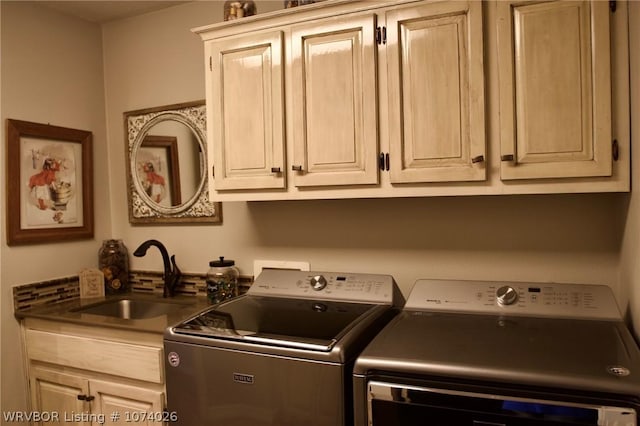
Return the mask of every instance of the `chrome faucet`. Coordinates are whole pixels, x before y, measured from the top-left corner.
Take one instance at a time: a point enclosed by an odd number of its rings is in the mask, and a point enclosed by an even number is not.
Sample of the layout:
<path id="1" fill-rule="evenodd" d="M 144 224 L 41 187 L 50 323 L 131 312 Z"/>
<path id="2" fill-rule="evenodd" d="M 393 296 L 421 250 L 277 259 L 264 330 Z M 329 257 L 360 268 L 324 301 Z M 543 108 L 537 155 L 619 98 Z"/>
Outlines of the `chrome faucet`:
<path id="1" fill-rule="evenodd" d="M 156 246 L 159 250 L 162 256 L 164 267 L 164 280 L 163 297 L 173 297 L 175 292 L 175 287 L 179 282 L 181 275 L 181 270 L 177 267 L 174 254 L 169 258 L 167 250 L 161 242 L 157 240 L 152 239 L 144 242 L 134 251 L 134 256 L 139 257 L 143 257 L 150 246 Z"/>

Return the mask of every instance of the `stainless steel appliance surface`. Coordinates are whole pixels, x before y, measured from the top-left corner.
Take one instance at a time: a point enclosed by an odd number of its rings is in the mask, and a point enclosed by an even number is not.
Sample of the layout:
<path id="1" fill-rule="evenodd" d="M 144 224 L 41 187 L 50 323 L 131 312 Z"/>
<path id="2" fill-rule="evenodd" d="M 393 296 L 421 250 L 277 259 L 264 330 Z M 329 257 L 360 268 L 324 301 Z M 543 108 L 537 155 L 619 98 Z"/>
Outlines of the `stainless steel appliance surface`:
<path id="1" fill-rule="evenodd" d="M 387 426 L 534 425 L 636 425 L 640 403 L 640 350 L 622 318 L 611 290 L 608 286 L 540 283 L 430 280 L 418 280 L 413 287 L 403 311 L 392 320 L 361 353 L 353 367 L 355 425 Z"/>
<path id="2" fill-rule="evenodd" d="M 164 337 L 168 409 L 177 419 L 176 424 L 192 426 L 338 426 L 353 424 L 352 389 L 352 368 L 356 357 L 377 332 L 397 314 L 404 301 L 392 277 L 387 275 L 281 270 L 263 270 L 245 295 L 214 305 L 181 323 L 167 329 Z"/>

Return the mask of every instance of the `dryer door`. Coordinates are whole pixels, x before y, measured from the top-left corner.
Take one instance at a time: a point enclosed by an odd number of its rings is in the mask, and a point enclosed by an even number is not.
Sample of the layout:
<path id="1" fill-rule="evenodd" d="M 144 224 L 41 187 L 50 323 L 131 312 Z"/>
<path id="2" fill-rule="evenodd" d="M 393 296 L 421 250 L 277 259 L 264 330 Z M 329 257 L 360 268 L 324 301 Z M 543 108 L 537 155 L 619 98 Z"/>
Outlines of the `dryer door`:
<path id="1" fill-rule="evenodd" d="M 636 426 L 636 411 L 631 408 L 584 404 L 487 394 L 466 392 L 428 387 L 422 387 L 372 381 L 368 386 L 368 411 L 369 425 L 374 426 L 508 426 L 581 425 L 603 425 L 616 424 L 628 426 Z"/>

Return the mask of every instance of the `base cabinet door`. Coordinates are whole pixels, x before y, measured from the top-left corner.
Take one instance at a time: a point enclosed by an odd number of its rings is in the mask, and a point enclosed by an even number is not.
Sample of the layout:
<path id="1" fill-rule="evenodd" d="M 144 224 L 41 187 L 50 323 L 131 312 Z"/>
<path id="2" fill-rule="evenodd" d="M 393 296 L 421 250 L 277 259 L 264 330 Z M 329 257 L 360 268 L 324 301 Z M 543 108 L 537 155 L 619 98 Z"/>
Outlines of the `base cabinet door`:
<path id="1" fill-rule="evenodd" d="M 42 368 L 36 367 L 31 369 L 30 376 L 31 397 L 33 412 L 44 414 L 47 413 L 47 418 L 43 417 L 41 421 L 35 418 L 33 424 L 40 425 L 45 424 L 49 425 L 68 424 L 83 426 L 90 426 L 91 422 L 82 418 L 76 418 L 74 414 L 80 414 L 87 410 L 86 396 L 89 395 L 89 382 L 86 378 Z"/>
<path id="2" fill-rule="evenodd" d="M 424 182 L 469 181 L 486 180 L 485 161 L 486 157 L 485 138 L 482 7 L 481 1 L 465 2 L 438 2 L 417 7 L 392 10 L 386 14 L 388 71 L 390 169 L 391 183 Z"/>
<path id="3" fill-rule="evenodd" d="M 554 178 L 608 176 L 612 174 L 611 69 L 609 22 L 609 2 L 571 1 L 540 2 L 498 1 L 497 8 L 500 107 L 501 179 Z"/>
<path id="4" fill-rule="evenodd" d="M 33 411 L 44 414 L 41 419 L 34 419 L 33 424 L 42 425 L 72 424 L 82 426 L 100 425 L 104 424 L 125 425 L 133 423 L 145 425 L 158 425 L 169 420 L 164 412 L 164 392 L 138 386 L 93 379 L 71 373 L 57 371 L 53 368 L 36 366 L 31 369 L 30 377 L 31 395 Z"/>
<path id="5" fill-rule="evenodd" d="M 104 414 L 105 424 L 122 425 L 127 425 L 134 423 L 141 425 L 158 425 L 163 423 L 165 415 L 163 410 L 164 393 L 157 391 L 134 386 L 98 380 L 92 380 L 90 384 L 91 393 L 95 398 L 92 409 L 96 413 Z"/>

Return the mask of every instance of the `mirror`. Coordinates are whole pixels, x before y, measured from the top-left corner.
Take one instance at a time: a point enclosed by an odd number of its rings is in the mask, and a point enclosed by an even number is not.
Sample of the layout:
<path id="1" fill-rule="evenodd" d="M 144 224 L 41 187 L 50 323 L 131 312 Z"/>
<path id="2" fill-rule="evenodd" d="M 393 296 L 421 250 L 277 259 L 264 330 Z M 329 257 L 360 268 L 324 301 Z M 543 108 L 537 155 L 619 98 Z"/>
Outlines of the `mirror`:
<path id="1" fill-rule="evenodd" d="M 196 223 L 221 221 L 221 204 L 209 202 L 207 181 L 206 110 L 204 100 L 140 110 L 125 112 L 125 138 L 128 168 L 127 179 L 130 224 Z"/>

